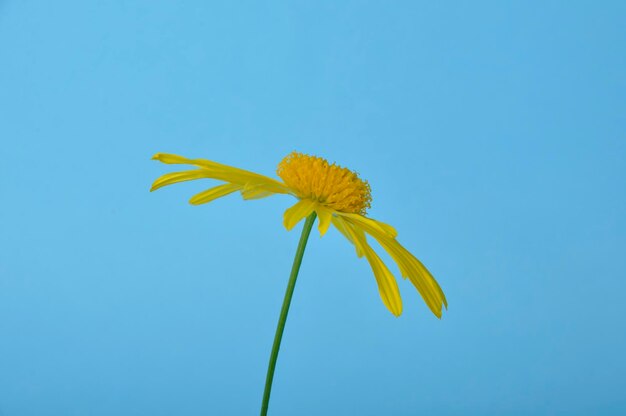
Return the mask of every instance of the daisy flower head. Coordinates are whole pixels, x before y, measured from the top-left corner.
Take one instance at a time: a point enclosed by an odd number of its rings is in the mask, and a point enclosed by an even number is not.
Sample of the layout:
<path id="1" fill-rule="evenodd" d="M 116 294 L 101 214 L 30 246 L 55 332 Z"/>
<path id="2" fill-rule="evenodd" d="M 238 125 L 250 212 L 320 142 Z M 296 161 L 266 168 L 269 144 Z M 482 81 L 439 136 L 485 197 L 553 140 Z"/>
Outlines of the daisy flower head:
<path id="1" fill-rule="evenodd" d="M 278 163 L 277 174 L 280 180 L 204 159 L 190 159 L 171 154 L 158 153 L 152 158 L 164 163 L 190 165 L 192 169 L 165 174 L 153 183 L 151 191 L 179 182 L 200 179 L 211 179 L 222 182 L 193 196 L 189 202 L 194 205 L 204 204 L 238 191 L 244 199 L 256 199 L 278 194 L 293 195 L 298 201 L 285 211 L 283 221 L 285 227 L 290 230 L 303 219 L 308 218 L 311 223 L 317 218 L 320 235 L 324 235 L 332 224 L 354 247 L 358 257 L 365 257 L 372 269 L 382 301 L 392 314 L 399 316 L 402 312 L 402 302 L 395 277 L 369 243 L 368 238 L 375 240 L 397 265 L 401 275 L 413 284 L 431 311 L 438 317 L 442 317 L 442 308 L 447 306 L 445 295 L 436 280 L 421 262 L 397 241 L 397 232 L 392 226 L 365 216 L 372 203 L 370 185 L 355 172 L 319 157 L 293 152 Z"/>

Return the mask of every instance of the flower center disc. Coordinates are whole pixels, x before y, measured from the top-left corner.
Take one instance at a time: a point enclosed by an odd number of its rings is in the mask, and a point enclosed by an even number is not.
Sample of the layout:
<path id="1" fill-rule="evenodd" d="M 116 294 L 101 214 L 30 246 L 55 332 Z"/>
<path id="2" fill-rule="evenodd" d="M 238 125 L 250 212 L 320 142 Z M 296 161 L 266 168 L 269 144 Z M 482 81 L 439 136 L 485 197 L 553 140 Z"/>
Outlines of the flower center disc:
<path id="1" fill-rule="evenodd" d="M 283 179 L 286 185 L 293 189 L 297 196 L 302 199 L 312 199 L 334 210 L 343 212 L 356 213 L 364 215 L 366 211 L 371 205 L 371 190 L 368 182 L 360 179 L 357 173 L 335 164 L 329 164 L 326 159 L 296 152 L 292 152 L 279 163 L 277 171 L 278 176 Z"/>

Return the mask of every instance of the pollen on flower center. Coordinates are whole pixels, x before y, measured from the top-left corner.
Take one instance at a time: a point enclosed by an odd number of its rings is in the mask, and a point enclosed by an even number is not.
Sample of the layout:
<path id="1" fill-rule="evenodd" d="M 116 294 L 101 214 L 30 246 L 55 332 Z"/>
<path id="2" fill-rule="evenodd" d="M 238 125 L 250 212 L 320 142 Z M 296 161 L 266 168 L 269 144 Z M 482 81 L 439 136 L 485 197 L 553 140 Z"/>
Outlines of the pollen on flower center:
<path id="1" fill-rule="evenodd" d="M 288 187 L 292 188 L 298 197 L 312 199 L 336 211 L 364 214 L 371 205 L 371 190 L 368 182 L 360 179 L 357 173 L 335 164 L 329 164 L 326 159 L 296 152 L 292 152 L 282 160 L 278 166 L 277 173 L 283 180 Z"/>

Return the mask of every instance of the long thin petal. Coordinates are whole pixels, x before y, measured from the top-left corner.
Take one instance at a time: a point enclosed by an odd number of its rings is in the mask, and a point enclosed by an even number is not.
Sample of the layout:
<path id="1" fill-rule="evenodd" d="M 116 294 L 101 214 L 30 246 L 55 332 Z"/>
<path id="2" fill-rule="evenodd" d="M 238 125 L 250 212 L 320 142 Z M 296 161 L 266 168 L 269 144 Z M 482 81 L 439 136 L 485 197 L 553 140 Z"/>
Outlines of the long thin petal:
<path id="1" fill-rule="evenodd" d="M 349 242 L 355 246 L 357 256 L 360 258 L 363 257 L 364 254 L 359 245 L 356 245 L 351 233 L 345 228 L 348 226 L 346 222 L 342 220 L 338 217 L 333 217 L 331 220 L 332 223 Z"/>
<path id="2" fill-rule="evenodd" d="M 204 159 L 190 159 L 179 155 L 164 153 L 156 153 L 152 158 L 152 160 L 156 160 L 166 164 L 185 164 L 194 165 L 199 167 L 215 169 L 215 168 L 230 167 L 226 165 Z"/>
<path id="3" fill-rule="evenodd" d="M 277 191 L 276 187 L 268 186 L 264 183 L 249 183 L 251 182 L 245 184 L 241 190 L 241 194 L 243 198 L 247 200 L 264 198 L 275 194 L 276 193 L 283 193 Z"/>
<path id="4" fill-rule="evenodd" d="M 170 164 L 192 164 L 189 159 L 177 155 L 164 153 L 156 153 L 152 158 L 152 160 L 157 160 L 163 163 Z"/>
<path id="5" fill-rule="evenodd" d="M 371 267 L 378 285 L 379 292 L 381 299 L 390 312 L 396 316 L 400 316 L 402 312 L 402 302 L 397 283 L 395 278 L 385 264 L 369 245 L 363 231 L 344 221 L 342 218 L 338 218 L 335 224 L 343 222 L 343 230 L 350 235 L 350 240 L 365 256 Z"/>
<path id="6" fill-rule="evenodd" d="M 199 179 L 206 178 L 210 177 L 207 171 L 199 169 L 184 171 L 174 172 L 163 175 L 156 179 L 152 185 L 150 191 L 153 191 L 165 186 L 180 182 Z"/>
<path id="7" fill-rule="evenodd" d="M 357 221 L 361 221 L 367 223 L 372 227 L 377 228 L 392 238 L 396 238 L 398 234 L 394 227 L 388 224 L 369 218 L 362 216 L 363 215 L 353 213 L 337 212 L 338 215 L 353 219 Z"/>
<path id="8" fill-rule="evenodd" d="M 325 235 L 331 223 L 333 216 L 333 212 L 330 210 L 318 204 L 318 205 L 315 209 L 319 220 L 318 227 L 319 232 L 321 236 Z"/>
<path id="9" fill-rule="evenodd" d="M 408 278 L 418 291 L 430 309 L 437 317 L 441 317 L 442 311 L 442 305 L 447 308 L 447 301 L 441 288 L 432 275 L 421 262 L 393 238 L 386 233 L 380 230 L 379 227 L 372 226 L 370 221 L 363 221 L 361 217 L 344 217 L 346 221 L 350 223 L 354 226 L 362 229 L 377 240 L 380 245 L 385 249 L 397 264 L 403 277 Z"/>
<path id="10" fill-rule="evenodd" d="M 191 205 L 197 205 L 204 204 L 237 191 L 241 188 L 239 185 L 233 184 L 224 184 L 206 190 L 199 193 L 193 196 L 189 201 Z"/>
<path id="11" fill-rule="evenodd" d="M 312 213 L 315 207 L 316 203 L 315 201 L 308 199 L 302 199 L 285 211 L 284 216 L 284 225 L 287 230 L 291 230 L 297 223 Z"/>
<path id="12" fill-rule="evenodd" d="M 364 217 L 365 218 L 371 221 L 372 221 L 388 235 L 393 238 L 396 238 L 398 234 L 397 230 L 392 226 L 388 224 L 375 220 L 370 218 Z"/>
<path id="13" fill-rule="evenodd" d="M 272 178 L 234 167 L 203 159 L 190 159 L 177 155 L 162 153 L 156 153 L 152 159 L 160 161 L 167 164 L 188 164 L 197 166 L 207 173 L 205 177 L 246 186 L 256 186 L 263 185 L 273 193 L 277 193 L 288 194 L 293 192 L 284 184 Z"/>

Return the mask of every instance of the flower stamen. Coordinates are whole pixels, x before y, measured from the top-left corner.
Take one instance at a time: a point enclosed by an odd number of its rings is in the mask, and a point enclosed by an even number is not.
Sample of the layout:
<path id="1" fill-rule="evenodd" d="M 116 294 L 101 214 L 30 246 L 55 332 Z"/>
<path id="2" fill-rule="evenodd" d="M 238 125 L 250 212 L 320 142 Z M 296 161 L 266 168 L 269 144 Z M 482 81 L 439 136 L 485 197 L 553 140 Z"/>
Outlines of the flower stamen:
<path id="1" fill-rule="evenodd" d="M 296 152 L 292 152 L 282 160 L 278 166 L 277 173 L 283 180 L 285 184 L 296 192 L 296 196 L 302 199 L 311 199 L 336 211 L 365 215 L 367 209 L 371 207 L 371 190 L 367 181 L 361 179 L 357 173 L 334 163 L 330 165 L 326 159 Z"/>

